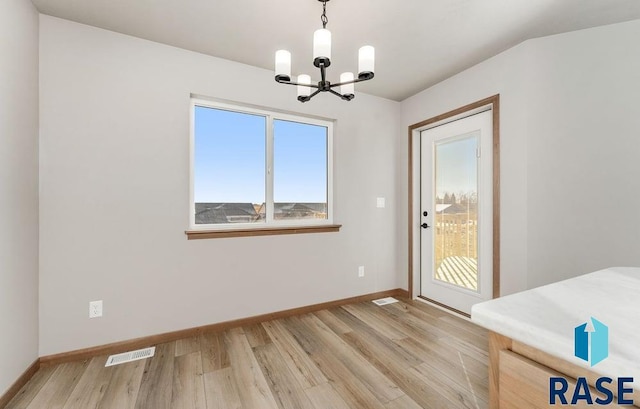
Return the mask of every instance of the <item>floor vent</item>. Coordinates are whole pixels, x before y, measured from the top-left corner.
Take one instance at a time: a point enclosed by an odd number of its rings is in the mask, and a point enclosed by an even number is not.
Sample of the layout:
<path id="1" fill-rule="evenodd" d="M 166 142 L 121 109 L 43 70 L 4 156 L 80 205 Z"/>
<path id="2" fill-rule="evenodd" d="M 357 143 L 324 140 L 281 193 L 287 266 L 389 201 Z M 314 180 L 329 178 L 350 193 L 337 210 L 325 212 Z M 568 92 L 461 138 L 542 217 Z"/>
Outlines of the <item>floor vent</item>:
<path id="1" fill-rule="evenodd" d="M 154 356 L 155 351 L 155 347 L 147 348 L 128 352 L 110 356 L 106 362 L 105 367 L 107 367 L 121 364 L 138 360 L 149 358 Z"/>
<path id="2" fill-rule="evenodd" d="M 398 302 L 398 300 L 392 297 L 387 297 L 381 299 L 373 300 L 373 303 L 377 304 L 375 305 L 381 306 Z"/>

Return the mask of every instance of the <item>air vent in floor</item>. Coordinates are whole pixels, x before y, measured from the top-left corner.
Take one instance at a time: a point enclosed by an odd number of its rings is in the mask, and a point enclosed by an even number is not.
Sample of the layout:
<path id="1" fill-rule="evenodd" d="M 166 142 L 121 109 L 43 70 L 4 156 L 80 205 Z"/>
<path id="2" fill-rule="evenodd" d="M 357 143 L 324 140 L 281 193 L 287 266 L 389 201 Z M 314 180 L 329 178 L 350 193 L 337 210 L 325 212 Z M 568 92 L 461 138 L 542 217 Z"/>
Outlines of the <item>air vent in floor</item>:
<path id="1" fill-rule="evenodd" d="M 398 302 L 398 300 L 392 297 L 387 297 L 381 299 L 373 300 L 373 303 L 377 304 L 375 305 L 381 306 Z"/>
<path id="2" fill-rule="evenodd" d="M 105 367 L 107 367 L 121 364 L 138 360 L 149 358 L 154 356 L 155 351 L 155 347 L 147 348 L 128 352 L 110 356 L 106 362 Z"/>

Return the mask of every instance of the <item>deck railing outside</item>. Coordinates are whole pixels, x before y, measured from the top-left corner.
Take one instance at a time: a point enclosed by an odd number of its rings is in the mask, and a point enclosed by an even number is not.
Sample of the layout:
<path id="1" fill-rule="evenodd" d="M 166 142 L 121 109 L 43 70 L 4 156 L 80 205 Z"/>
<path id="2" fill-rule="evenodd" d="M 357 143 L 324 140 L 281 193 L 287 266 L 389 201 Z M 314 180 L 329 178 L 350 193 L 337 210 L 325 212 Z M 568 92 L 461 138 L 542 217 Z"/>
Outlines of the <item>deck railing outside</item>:
<path id="1" fill-rule="evenodd" d="M 477 212 L 460 213 L 450 214 L 443 212 L 435 215 L 435 278 L 476 292 L 478 288 L 478 270 L 477 266 L 478 250 L 478 229 Z"/>

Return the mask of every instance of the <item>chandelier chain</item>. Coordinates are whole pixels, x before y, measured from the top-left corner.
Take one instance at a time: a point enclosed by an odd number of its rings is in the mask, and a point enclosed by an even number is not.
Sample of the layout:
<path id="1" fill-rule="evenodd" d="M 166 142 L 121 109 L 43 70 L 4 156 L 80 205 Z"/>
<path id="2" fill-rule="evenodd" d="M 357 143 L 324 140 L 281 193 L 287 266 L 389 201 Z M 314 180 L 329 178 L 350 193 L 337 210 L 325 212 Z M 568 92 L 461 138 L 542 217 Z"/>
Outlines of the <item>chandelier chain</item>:
<path id="1" fill-rule="evenodd" d="M 323 29 L 325 29 L 328 22 L 328 18 L 326 14 L 326 0 L 324 0 L 323 3 L 323 12 L 321 16 L 322 26 L 323 24 Z"/>

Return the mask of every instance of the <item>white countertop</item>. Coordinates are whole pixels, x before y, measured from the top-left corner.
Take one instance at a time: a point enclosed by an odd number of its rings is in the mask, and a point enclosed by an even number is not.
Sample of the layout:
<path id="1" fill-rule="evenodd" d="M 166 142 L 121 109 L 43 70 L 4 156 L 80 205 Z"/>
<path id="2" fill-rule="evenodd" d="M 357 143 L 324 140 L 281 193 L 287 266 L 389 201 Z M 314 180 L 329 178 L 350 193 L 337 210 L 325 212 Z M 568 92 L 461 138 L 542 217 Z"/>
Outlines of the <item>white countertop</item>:
<path id="1" fill-rule="evenodd" d="M 640 268 L 628 268 L 616 267 L 603 270 L 474 305 L 472 309 L 472 321 L 485 328 L 543 351 L 581 367 L 589 368 L 600 375 L 614 378 L 630 376 L 634 378 L 634 388 L 640 391 Z M 586 322 L 591 323 L 592 316 L 609 327 L 609 357 L 591 368 L 588 363 L 574 356 L 574 328 Z"/>

